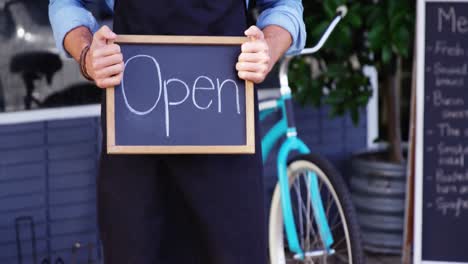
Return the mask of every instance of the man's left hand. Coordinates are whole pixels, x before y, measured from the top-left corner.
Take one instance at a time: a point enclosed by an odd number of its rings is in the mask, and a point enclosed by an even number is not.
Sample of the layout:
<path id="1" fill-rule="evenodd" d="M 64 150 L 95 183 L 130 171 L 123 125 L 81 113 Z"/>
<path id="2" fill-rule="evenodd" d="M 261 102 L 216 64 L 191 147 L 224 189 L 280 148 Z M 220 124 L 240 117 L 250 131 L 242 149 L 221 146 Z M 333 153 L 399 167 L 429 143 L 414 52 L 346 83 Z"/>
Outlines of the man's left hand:
<path id="1" fill-rule="evenodd" d="M 238 59 L 238 63 L 236 65 L 236 70 L 237 68 L 239 78 L 246 80 L 251 81 L 257 84 L 263 82 L 265 78 L 270 71 L 272 67 L 270 52 L 269 46 L 265 39 L 264 33 L 257 26 L 252 26 L 244 32 L 245 34 L 250 40 L 242 45 L 241 52 Z"/>

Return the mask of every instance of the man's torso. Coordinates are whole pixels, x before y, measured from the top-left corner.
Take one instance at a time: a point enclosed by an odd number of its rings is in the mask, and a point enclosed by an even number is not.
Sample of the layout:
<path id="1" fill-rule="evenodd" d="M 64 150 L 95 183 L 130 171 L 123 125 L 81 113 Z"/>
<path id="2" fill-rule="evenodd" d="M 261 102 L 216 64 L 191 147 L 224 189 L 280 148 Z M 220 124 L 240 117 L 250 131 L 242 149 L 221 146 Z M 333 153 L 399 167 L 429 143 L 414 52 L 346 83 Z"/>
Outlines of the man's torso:
<path id="1" fill-rule="evenodd" d="M 224 36 L 237 36 L 242 35 L 247 26 L 246 19 L 246 5 L 244 0 L 116 0 L 114 7 L 114 31 L 119 34 L 136 34 L 159 35 L 201 35 Z"/>

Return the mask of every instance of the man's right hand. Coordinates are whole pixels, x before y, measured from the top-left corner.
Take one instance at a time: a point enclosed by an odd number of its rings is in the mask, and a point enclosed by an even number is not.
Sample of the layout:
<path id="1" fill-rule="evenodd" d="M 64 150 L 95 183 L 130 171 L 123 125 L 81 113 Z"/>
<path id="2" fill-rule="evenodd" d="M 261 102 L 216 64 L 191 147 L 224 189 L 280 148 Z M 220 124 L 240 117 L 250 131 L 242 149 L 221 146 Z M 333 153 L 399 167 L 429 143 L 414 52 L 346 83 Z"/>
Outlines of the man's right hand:
<path id="1" fill-rule="evenodd" d="M 90 48 L 86 56 L 86 70 L 88 74 L 95 82 L 98 87 L 103 88 L 107 88 L 119 85 L 122 79 L 124 66 L 122 53 L 119 45 L 115 44 L 109 44 L 108 42 L 116 39 L 117 35 L 113 32 L 107 26 L 103 26 L 94 34 Z"/>

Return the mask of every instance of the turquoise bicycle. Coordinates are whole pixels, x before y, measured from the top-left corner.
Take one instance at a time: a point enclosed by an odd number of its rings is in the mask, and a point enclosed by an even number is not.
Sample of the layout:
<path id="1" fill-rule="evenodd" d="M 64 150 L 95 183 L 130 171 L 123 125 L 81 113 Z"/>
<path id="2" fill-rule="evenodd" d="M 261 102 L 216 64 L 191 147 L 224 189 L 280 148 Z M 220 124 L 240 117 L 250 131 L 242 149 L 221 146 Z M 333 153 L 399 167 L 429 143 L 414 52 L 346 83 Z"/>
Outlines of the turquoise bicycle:
<path id="1" fill-rule="evenodd" d="M 261 121 L 274 112 L 280 111 L 282 115 L 281 119 L 270 129 L 262 140 L 262 147 L 263 161 L 266 161 L 274 145 L 284 137 L 286 138 L 282 143 L 278 152 L 277 163 L 278 181 L 272 199 L 269 220 L 269 251 L 271 264 L 307 263 L 311 264 L 320 263 L 352 263 L 359 264 L 364 262 L 360 233 L 355 211 L 347 188 L 342 178 L 336 169 L 324 158 L 312 152 L 298 136 L 294 121 L 293 110 L 287 72 L 292 57 L 286 57 L 281 61 L 279 73 L 281 97 L 271 100 L 267 100 L 260 103 L 260 117 Z M 337 25 L 346 14 L 346 7 L 338 7 L 336 16 L 316 46 L 312 48 L 305 49 L 300 55 L 308 55 L 317 52 L 324 44 Z M 290 159 L 292 152 L 297 152 L 301 154 Z"/>

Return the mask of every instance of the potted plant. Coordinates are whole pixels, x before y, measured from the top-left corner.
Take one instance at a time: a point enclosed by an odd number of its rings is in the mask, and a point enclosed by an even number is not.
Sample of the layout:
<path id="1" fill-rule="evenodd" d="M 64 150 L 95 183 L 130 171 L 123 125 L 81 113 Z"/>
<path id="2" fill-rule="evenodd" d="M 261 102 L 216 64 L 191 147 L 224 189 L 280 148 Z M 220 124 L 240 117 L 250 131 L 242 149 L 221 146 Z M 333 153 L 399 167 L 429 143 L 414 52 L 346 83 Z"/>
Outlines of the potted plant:
<path id="1" fill-rule="evenodd" d="M 312 58 L 299 59 L 295 60 L 290 78 L 295 97 L 300 103 L 318 106 L 325 104 L 331 106 L 331 116 L 337 116 L 347 114 L 357 123 L 364 108 L 372 94 L 369 81 L 363 72 L 364 65 L 372 65 L 377 69 L 379 76 L 379 86 L 382 102 L 382 118 L 385 122 L 386 132 L 386 147 L 378 150 L 370 150 L 354 155 L 351 164 L 351 175 L 346 175 L 350 180 L 353 197 L 360 219 L 365 246 L 368 250 L 380 253 L 398 253 L 401 249 L 404 213 L 405 171 L 406 167 L 401 132 L 401 92 L 404 72 L 411 72 L 415 5 L 412 1 L 402 0 L 310 0 L 304 2 L 306 21 L 310 43 L 324 31 L 328 21 L 334 16 L 335 10 L 339 5 L 346 4 L 349 10 L 348 14 L 342 23 L 333 34 L 324 49 Z"/>

